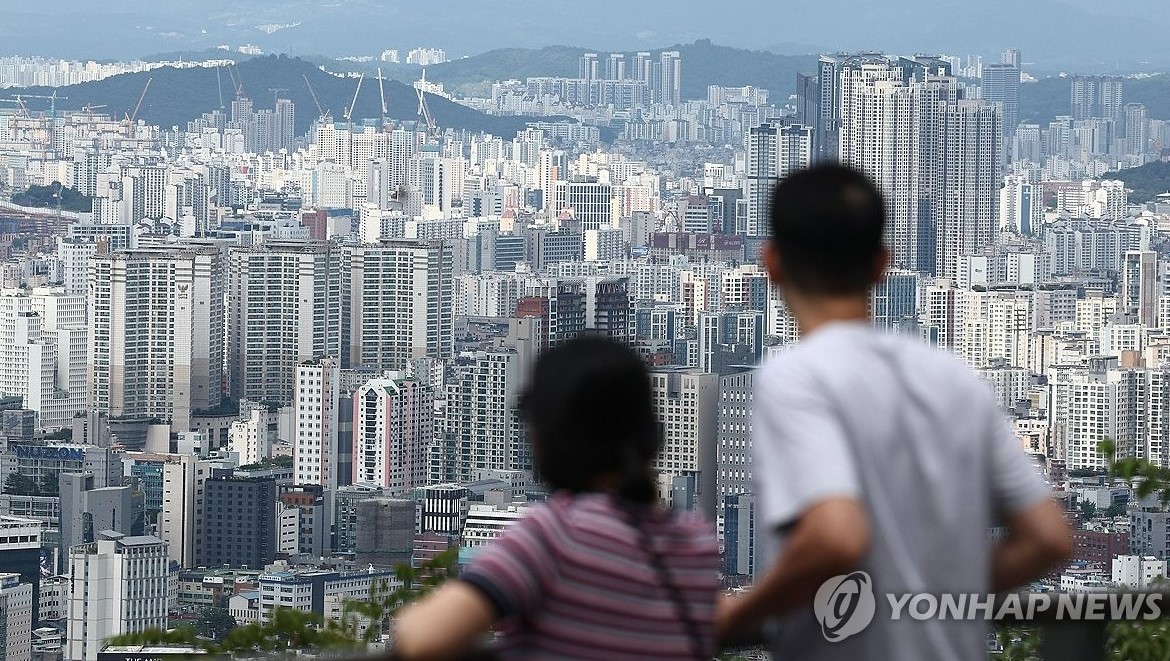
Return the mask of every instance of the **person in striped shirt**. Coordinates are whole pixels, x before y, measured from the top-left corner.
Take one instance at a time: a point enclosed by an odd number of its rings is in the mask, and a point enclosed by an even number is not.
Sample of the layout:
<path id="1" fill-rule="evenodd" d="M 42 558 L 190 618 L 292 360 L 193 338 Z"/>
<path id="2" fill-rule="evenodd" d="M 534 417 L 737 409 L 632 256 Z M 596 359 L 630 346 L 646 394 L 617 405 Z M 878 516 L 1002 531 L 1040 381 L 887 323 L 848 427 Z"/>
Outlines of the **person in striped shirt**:
<path id="1" fill-rule="evenodd" d="M 652 464 L 661 446 L 661 426 L 655 414 L 649 376 L 639 355 L 627 346 L 602 338 L 581 338 L 545 352 L 538 359 L 520 409 L 529 429 L 538 471 L 555 493 L 474 558 L 464 573 L 402 612 L 396 619 L 394 657 L 404 659 L 459 658 L 494 626 L 498 635 L 491 651 L 500 659 L 710 659 L 716 651 L 714 615 L 719 589 L 720 560 L 714 529 L 698 515 L 659 508 Z"/>

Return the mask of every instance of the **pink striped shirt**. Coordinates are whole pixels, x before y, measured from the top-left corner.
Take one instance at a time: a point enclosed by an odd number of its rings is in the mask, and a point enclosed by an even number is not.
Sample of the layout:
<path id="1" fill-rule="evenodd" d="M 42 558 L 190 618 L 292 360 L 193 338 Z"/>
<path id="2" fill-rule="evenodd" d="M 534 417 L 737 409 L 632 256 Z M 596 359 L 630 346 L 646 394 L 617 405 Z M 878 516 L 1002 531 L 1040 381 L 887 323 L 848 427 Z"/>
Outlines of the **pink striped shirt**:
<path id="1" fill-rule="evenodd" d="M 498 650 L 503 658 L 655 659 L 696 659 L 696 633 L 705 659 L 715 654 L 714 608 L 719 589 L 720 560 L 714 529 L 697 515 L 653 508 L 644 511 L 641 525 L 694 625 L 688 630 L 683 614 L 643 545 L 643 537 L 632 525 L 632 517 L 608 496 L 600 494 L 571 494 L 563 492 L 555 494 L 545 506 L 537 507 L 496 542 L 480 552 L 460 578 L 482 590 L 502 615 Z"/>

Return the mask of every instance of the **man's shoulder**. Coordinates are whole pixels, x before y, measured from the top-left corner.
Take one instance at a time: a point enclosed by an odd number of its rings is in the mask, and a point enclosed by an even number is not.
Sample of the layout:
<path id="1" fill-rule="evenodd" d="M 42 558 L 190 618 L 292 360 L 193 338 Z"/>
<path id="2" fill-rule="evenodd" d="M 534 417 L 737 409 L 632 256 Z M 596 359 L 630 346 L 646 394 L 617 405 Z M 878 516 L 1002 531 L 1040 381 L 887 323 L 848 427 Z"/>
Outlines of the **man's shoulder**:
<path id="1" fill-rule="evenodd" d="M 762 383 L 790 383 L 794 380 L 830 378 L 851 379 L 857 369 L 868 369 L 866 360 L 892 361 L 904 371 L 915 374 L 918 379 L 943 381 L 952 386 L 981 383 L 977 376 L 952 352 L 929 344 L 914 336 L 892 333 L 873 328 L 861 334 L 823 336 L 796 343 L 769 358 L 761 365 L 759 377 Z"/>

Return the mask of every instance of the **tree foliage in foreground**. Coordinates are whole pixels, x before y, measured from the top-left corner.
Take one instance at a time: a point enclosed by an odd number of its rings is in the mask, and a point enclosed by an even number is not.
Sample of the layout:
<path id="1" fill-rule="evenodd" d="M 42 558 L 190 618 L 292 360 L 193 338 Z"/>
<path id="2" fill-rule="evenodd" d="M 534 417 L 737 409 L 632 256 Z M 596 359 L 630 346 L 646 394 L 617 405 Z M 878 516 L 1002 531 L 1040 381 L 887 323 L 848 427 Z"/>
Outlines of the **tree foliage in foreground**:
<path id="1" fill-rule="evenodd" d="M 153 629 L 106 639 L 108 645 L 189 645 L 211 653 L 260 652 L 266 653 L 299 650 L 360 651 L 389 629 L 390 620 L 400 608 L 429 592 L 456 573 L 458 547 L 452 547 L 416 568 L 408 564 L 399 565 L 394 571 L 400 585 L 391 588 L 389 581 L 382 581 L 372 586 L 366 599 L 346 601 L 343 605 L 341 621 L 325 620 L 322 615 L 286 608 L 277 608 L 270 612 L 268 622 L 228 627 L 225 619 L 208 614 L 208 618 L 201 617 L 195 628 L 183 627 L 167 631 Z M 224 634 L 221 642 L 211 638 L 216 632 Z M 198 631 L 202 624 L 208 624 L 213 631 Z"/>

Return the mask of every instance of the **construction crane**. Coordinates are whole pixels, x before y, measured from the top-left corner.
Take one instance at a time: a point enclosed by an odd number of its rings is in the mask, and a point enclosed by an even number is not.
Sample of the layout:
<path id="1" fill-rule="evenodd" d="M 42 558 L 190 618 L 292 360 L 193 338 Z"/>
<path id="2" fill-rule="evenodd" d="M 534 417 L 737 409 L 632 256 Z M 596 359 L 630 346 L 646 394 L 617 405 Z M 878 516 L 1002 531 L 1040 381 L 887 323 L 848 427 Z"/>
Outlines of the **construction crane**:
<path id="1" fill-rule="evenodd" d="M 322 107 L 317 96 L 314 91 L 309 80 L 305 74 L 301 74 L 304 80 L 312 98 L 318 110 L 319 114 L 318 122 L 323 123 L 330 123 L 332 120 L 331 113 Z"/>
<path id="2" fill-rule="evenodd" d="M 69 98 L 65 96 L 58 96 L 56 90 L 54 90 L 52 95 L 43 95 L 21 94 L 16 95 L 17 100 L 32 98 L 50 100 L 50 117 L 55 118 L 56 116 L 56 101 L 60 99 L 64 100 Z"/>
<path id="3" fill-rule="evenodd" d="M 346 120 L 352 128 L 352 113 L 356 104 L 356 103 L 364 77 L 364 73 L 359 76 L 358 81 L 353 98 L 350 105 L 346 109 L 342 119 Z"/>
<path id="4" fill-rule="evenodd" d="M 153 80 L 153 77 L 149 77 L 138 99 L 135 107 L 132 113 L 128 113 L 126 117 L 126 123 L 127 127 L 133 125 L 136 120 L 147 92 Z"/>
<path id="5" fill-rule="evenodd" d="M 222 84 L 221 79 L 220 68 L 217 64 L 216 69 L 217 85 L 217 90 L 219 98 L 219 107 L 221 111 L 225 109 L 222 92 Z"/>
<path id="6" fill-rule="evenodd" d="M 16 105 L 17 107 L 16 111 L 17 115 L 21 115 L 28 116 L 28 109 L 22 100 L 18 97 L 16 98 L 8 98 L 0 99 L 0 103 L 10 103 Z"/>
<path id="7" fill-rule="evenodd" d="M 108 107 L 104 104 L 93 104 L 88 102 L 83 106 L 82 111 L 85 113 L 92 114 L 95 109 L 104 108 Z"/>
<path id="8" fill-rule="evenodd" d="M 385 96 L 383 81 L 384 80 L 380 66 L 378 69 L 378 78 L 381 106 L 381 121 L 380 128 L 384 130 L 386 125 L 386 116 L 388 111 Z"/>
<path id="9" fill-rule="evenodd" d="M 235 94 L 237 100 L 244 98 L 244 92 L 242 83 L 242 79 L 239 75 L 238 68 L 232 63 L 228 68 L 229 77 L 231 78 Z"/>
<path id="10" fill-rule="evenodd" d="M 440 137 L 441 133 L 432 115 L 426 102 L 425 93 L 423 89 L 426 82 L 424 69 L 422 74 L 422 78 L 415 86 L 419 103 L 418 114 L 423 120 L 427 126 L 428 134 L 432 139 L 436 139 Z"/>

